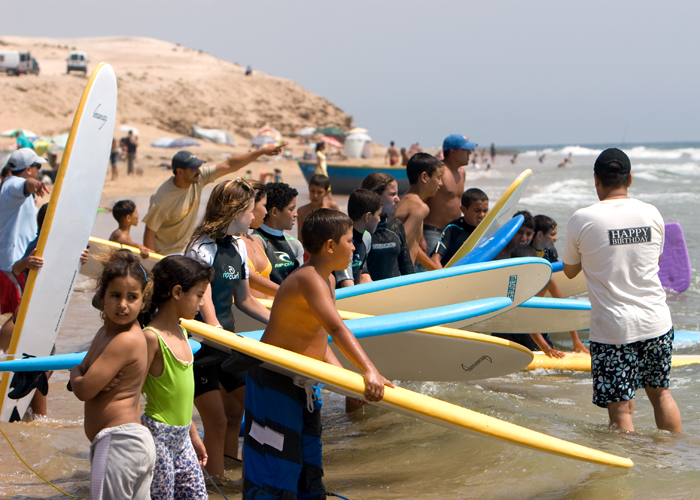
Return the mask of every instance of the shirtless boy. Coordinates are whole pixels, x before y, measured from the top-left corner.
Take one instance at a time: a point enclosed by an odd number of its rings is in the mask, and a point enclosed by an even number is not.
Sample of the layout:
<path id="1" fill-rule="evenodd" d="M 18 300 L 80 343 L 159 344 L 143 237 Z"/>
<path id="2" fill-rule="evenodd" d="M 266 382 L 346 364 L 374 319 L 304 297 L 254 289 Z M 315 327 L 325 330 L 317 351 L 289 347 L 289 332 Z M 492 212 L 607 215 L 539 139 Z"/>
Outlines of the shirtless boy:
<path id="1" fill-rule="evenodd" d="M 435 249 L 443 231 L 450 222 L 461 217 L 461 197 L 464 191 L 464 172 L 461 167 L 468 165 L 470 156 L 477 144 L 458 134 L 452 134 L 443 141 L 444 168 L 442 180 L 442 185 L 436 194 L 426 202 L 430 210 L 429 215 L 424 219 L 423 233 L 428 254 Z"/>
<path id="2" fill-rule="evenodd" d="M 316 174 L 309 179 L 309 197 L 310 203 L 297 209 L 297 217 L 298 239 L 301 240 L 301 231 L 304 221 L 313 210 L 320 208 L 329 208 L 335 210 L 339 210 L 338 204 L 332 199 L 325 199 L 330 192 L 330 180 L 326 175 Z"/>
<path id="3" fill-rule="evenodd" d="M 427 153 L 416 153 L 409 161 L 406 167 L 407 175 L 410 186 L 408 191 L 404 195 L 398 205 L 394 215 L 404 223 L 407 241 L 412 261 L 421 264 L 421 269 L 416 265 L 416 270 L 433 270 L 438 268 L 430 259 L 425 250 L 420 247 L 421 240 L 423 235 L 423 225 L 431 210 L 426 201 L 437 193 L 442 185 L 443 166 L 438 159 Z M 459 214 L 460 193 L 457 199 L 458 205 L 457 209 Z M 457 217 L 447 219 L 448 222 Z M 438 240 L 441 232 L 442 228 L 438 234 Z"/>
<path id="4" fill-rule="evenodd" d="M 70 382 L 74 394 L 84 403 L 84 431 L 91 444 L 91 499 L 150 499 L 150 488 L 155 460 L 155 446 L 151 434 L 140 422 L 139 399 L 148 368 L 147 343 L 136 318 L 143 307 L 148 279 L 136 256 L 126 250 L 116 250 L 106 263 L 95 298 L 102 310 L 104 326 L 99 329 L 83 361 L 70 371 Z"/>
<path id="5" fill-rule="evenodd" d="M 340 212 L 321 208 L 307 218 L 301 235 L 311 259 L 283 282 L 276 296 L 269 323 L 261 340 L 266 343 L 340 366 L 326 340 L 329 334 L 346 357 L 363 372 L 366 384 L 364 396 L 367 401 L 380 401 L 384 394 L 384 385 L 394 387 L 377 370 L 368 358 L 351 332 L 342 321 L 335 307 L 335 280 L 332 272 L 346 269 L 352 257 L 352 220 Z M 313 387 L 303 385 L 299 386 L 290 378 L 259 366 L 249 370 L 246 385 L 246 430 L 244 446 L 243 498 L 253 498 L 260 494 L 266 498 L 325 498 L 322 466 L 320 400 L 313 397 Z"/>
<path id="6" fill-rule="evenodd" d="M 116 203 L 112 209 L 112 213 L 119 226 L 109 237 L 109 241 L 117 242 L 126 245 L 132 246 L 140 249 L 142 258 L 147 258 L 151 250 L 144 246 L 133 241 L 130 237 L 130 228 L 139 224 L 139 215 L 135 203 L 130 200 L 121 200 Z"/>
<path id="7" fill-rule="evenodd" d="M 391 166 L 393 166 L 397 164 L 399 160 L 399 150 L 395 146 L 394 141 L 390 141 L 390 146 L 387 151 L 385 155 L 385 164 L 388 161 Z"/>

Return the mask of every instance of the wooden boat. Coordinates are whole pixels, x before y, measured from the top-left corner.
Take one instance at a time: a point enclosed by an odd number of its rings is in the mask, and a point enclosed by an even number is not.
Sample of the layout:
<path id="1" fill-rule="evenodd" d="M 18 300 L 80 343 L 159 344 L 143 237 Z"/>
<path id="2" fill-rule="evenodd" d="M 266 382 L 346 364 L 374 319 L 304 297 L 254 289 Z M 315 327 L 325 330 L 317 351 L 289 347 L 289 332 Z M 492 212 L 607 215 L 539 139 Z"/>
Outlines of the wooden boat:
<path id="1" fill-rule="evenodd" d="M 368 175 L 375 172 L 382 172 L 391 175 L 397 180 L 398 184 L 399 193 L 403 193 L 408 189 L 409 185 L 406 173 L 405 166 L 400 165 L 392 166 L 379 166 L 335 164 L 328 163 L 327 168 L 328 174 L 331 180 L 331 185 L 333 193 L 340 194 L 348 194 L 360 186 L 363 179 Z M 310 161 L 298 160 L 298 164 L 307 182 L 308 183 L 316 168 L 315 161 Z"/>

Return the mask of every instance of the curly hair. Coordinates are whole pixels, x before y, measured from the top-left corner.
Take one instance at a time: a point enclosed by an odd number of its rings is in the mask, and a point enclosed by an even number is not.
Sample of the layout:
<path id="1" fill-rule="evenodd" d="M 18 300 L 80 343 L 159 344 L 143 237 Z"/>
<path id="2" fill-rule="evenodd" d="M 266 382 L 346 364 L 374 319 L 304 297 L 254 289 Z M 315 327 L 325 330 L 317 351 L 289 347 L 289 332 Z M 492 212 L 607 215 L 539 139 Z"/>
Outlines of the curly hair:
<path id="1" fill-rule="evenodd" d="M 93 305 L 101 311 L 101 318 L 104 319 L 104 299 L 109 283 L 115 279 L 129 276 L 139 282 L 141 285 L 143 300 L 143 310 L 147 309 L 149 304 L 153 289 L 153 282 L 151 273 L 142 266 L 140 261 L 140 257 L 129 250 L 123 249 L 118 249 L 112 251 L 106 255 L 97 259 L 103 265 L 103 271 L 97 281 L 95 298 L 93 300 Z"/>
<path id="2" fill-rule="evenodd" d="M 272 208 L 276 208 L 281 211 L 283 209 L 298 195 L 298 191 L 285 183 L 269 183 L 265 185 L 265 190 L 267 197 L 266 209 L 270 212 Z"/>
<path id="3" fill-rule="evenodd" d="M 214 240 L 225 236 L 230 223 L 250 206 L 255 201 L 255 189 L 248 180 L 239 178 L 223 182 L 215 186 L 208 201 L 204 216 L 195 229 L 189 243 L 188 248 L 200 237 L 207 235 Z"/>

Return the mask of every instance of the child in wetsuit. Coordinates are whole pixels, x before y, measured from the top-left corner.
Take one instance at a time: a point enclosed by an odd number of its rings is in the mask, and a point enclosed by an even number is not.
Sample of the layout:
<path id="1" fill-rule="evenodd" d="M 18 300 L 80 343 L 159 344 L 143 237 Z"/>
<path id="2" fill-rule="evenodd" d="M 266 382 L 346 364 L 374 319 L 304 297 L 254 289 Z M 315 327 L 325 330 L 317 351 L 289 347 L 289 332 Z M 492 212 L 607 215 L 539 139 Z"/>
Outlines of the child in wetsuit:
<path id="1" fill-rule="evenodd" d="M 463 216 L 450 222 L 443 231 L 436 248 L 428 249 L 428 253 L 431 259 L 438 268 L 443 268 L 460 248 L 481 222 L 487 215 L 489 208 L 489 200 L 487 195 L 481 190 L 477 188 L 469 188 L 462 195 L 460 208 L 462 212 Z"/>
<path id="2" fill-rule="evenodd" d="M 148 368 L 147 344 L 137 318 L 149 300 L 152 284 L 147 272 L 139 263 L 139 257 L 127 250 L 116 250 L 106 257 L 94 301 L 101 310 L 104 326 L 98 330 L 83 361 L 70 371 L 70 383 L 75 396 L 85 403 L 84 433 L 92 443 L 90 449 L 91 473 L 91 499 L 149 499 L 155 456 L 154 442 L 150 432 L 140 424 L 139 399 Z"/>
<path id="3" fill-rule="evenodd" d="M 264 323 L 268 321 L 269 311 L 250 293 L 246 246 L 241 239 L 232 235 L 247 232 L 253 217 L 255 191 L 248 180 L 238 178 L 218 184 L 212 191 L 202 220 L 195 229 L 186 253 L 188 257 L 198 259 L 214 268 L 214 277 L 204 297 L 201 317 L 206 323 L 233 332 L 235 328 L 232 308 L 234 303 L 239 310 Z M 240 426 L 243 415 L 244 388 L 246 376 L 245 371 L 221 370 L 222 358 L 217 362 L 205 362 L 206 354 L 212 350 L 204 347 L 197 353 L 194 364 L 195 386 L 195 404 L 201 416 L 205 432 L 204 441 L 209 457 L 208 472 L 214 477 L 223 477 L 224 465 L 224 455 L 237 458 Z"/>
<path id="4" fill-rule="evenodd" d="M 415 270 L 407 243 L 403 223 L 393 215 L 399 202 L 398 189 L 398 183 L 390 174 L 376 172 L 369 175 L 363 180 L 361 187 L 374 192 L 379 195 L 382 201 L 382 210 L 379 223 L 375 231 L 372 235 L 371 249 L 367 258 L 367 268 L 373 281 L 409 274 L 414 274 Z"/>
<path id="5" fill-rule="evenodd" d="M 246 416 L 244 454 L 243 498 L 325 498 L 322 463 L 320 405 L 309 382 L 297 383 L 291 378 L 259 366 L 249 369 L 246 387 Z M 364 373 L 366 384 L 364 397 L 369 401 L 380 401 L 384 393 L 384 385 L 394 386 L 379 374 L 337 312 L 334 299 L 335 280 L 331 273 L 346 268 L 352 257 L 352 221 L 340 212 L 322 208 L 313 212 L 305 222 L 302 235 L 305 246 L 310 255 L 309 261 L 285 280 L 277 293 L 268 326 L 261 340 L 266 343 L 337 365 L 338 361 L 328 346 L 328 334 L 347 358 Z"/>
<path id="6" fill-rule="evenodd" d="M 375 231 L 380 220 L 380 215 L 382 208 L 382 201 L 379 195 L 367 189 L 359 188 L 351 193 L 348 200 L 348 214 L 353 223 L 353 240 L 354 248 L 352 261 L 346 270 L 334 272 L 337 287 L 345 287 L 372 281 L 366 265 L 367 257 L 371 248 L 372 235 Z"/>
<path id="7" fill-rule="evenodd" d="M 154 290 L 152 302 L 156 309 L 155 314 L 144 330 L 148 351 L 149 369 L 142 391 L 146 396 L 147 402 L 141 420 L 143 424 L 152 434 L 156 447 L 156 461 L 151 488 L 152 500 L 187 499 L 208 499 L 203 475 L 200 466 L 207 466 L 206 450 L 192 420 L 194 394 L 193 355 L 187 339 L 187 333 L 179 324 L 180 318 L 193 319 L 199 310 L 204 295 L 213 276 L 213 269 L 199 261 L 178 255 L 171 255 L 158 262 L 153 269 Z"/>

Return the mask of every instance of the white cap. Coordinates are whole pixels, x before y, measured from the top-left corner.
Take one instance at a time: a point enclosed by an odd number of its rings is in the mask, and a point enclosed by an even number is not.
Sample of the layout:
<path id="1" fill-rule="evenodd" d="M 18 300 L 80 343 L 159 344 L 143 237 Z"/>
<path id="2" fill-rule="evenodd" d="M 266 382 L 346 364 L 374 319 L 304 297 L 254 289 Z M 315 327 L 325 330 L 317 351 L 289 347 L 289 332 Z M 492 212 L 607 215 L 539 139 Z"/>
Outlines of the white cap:
<path id="1" fill-rule="evenodd" d="M 44 158 L 39 156 L 30 148 L 22 148 L 13 152 L 10 156 L 8 163 L 12 172 L 16 172 L 24 170 L 28 167 L 36 163 L 42 164 L 48 161 Z"/>

